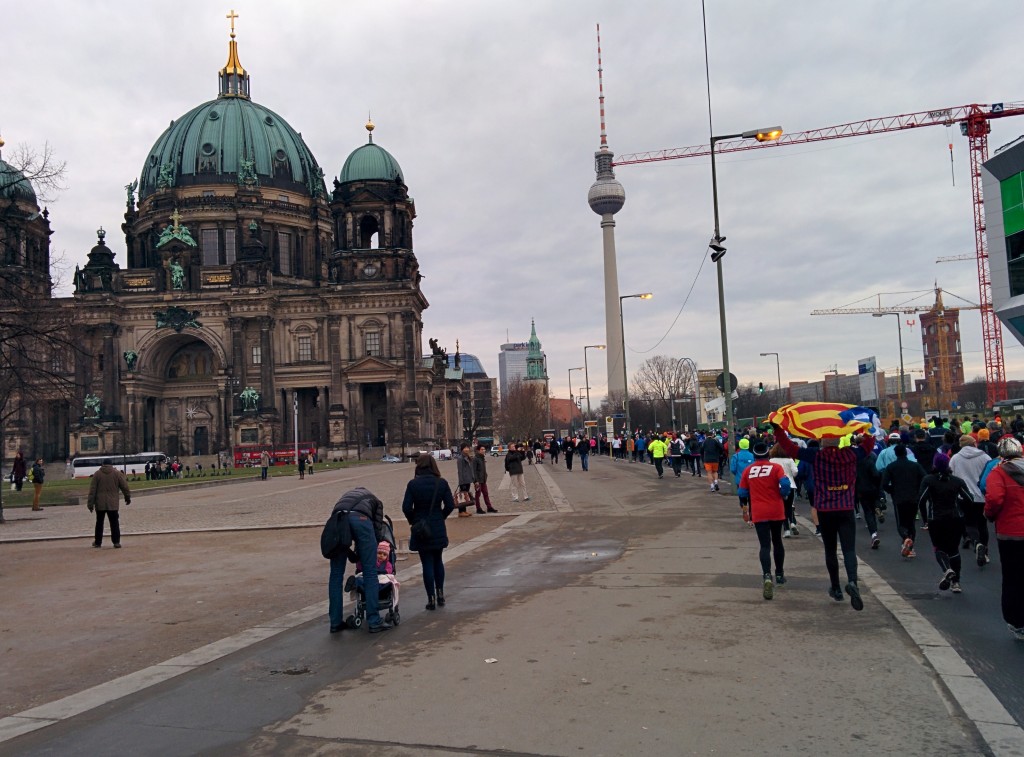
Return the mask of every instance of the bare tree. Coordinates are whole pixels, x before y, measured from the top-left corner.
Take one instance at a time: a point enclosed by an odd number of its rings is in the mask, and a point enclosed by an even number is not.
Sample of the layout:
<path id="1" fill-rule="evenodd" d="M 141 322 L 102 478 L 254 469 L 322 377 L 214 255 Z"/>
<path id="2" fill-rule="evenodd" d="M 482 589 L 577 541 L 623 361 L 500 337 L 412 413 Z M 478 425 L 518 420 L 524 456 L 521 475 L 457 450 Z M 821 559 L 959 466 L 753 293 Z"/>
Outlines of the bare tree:
<path id="1" fill-rule="evenodd" d="M 0 196 L 4 195 L 6 189 L 20 182 L 27 180 L 31 185 L 40 204 L 53 202 L 58 194 L 65 189 L 64 181 L 66 170 L 66 161 L 58 160 L 52 146 L 46 142 L 41 149 L 25 144 L 19 144 L 8 150 L 3 159 L 13 170 L 0 171 Z M 4 143 L 0 138 L 0 148 Z"/>
<path id="2" fill-rule="evenodd" d="M 546 411 L 544 399 L 541 392 L 517 378 L 510 383 L 507 393 L 503 398 L 496 420 L 496 425 L 504 439 L 513 440 L 526 440 L 538 437 L 546 422 Z"/>
<path id="3" fill-rule="evenodd" d="M 671 423 L 673 399 L 693 396 L 695 390 L 693 370 L 688 366 L 685 359 L 678 359 L 659 355 L 648 359 L 637 369 L 633 379 L 632 395 L 643 403 L 642 407 L 650 411 L 650 419 L 641 411 L 639 417 L 634 417 L 634 421 L 643 421 L 640 425 L 667 427 Z M 631 416 L 638 416 L 637 412 L 631 409 Z"/>

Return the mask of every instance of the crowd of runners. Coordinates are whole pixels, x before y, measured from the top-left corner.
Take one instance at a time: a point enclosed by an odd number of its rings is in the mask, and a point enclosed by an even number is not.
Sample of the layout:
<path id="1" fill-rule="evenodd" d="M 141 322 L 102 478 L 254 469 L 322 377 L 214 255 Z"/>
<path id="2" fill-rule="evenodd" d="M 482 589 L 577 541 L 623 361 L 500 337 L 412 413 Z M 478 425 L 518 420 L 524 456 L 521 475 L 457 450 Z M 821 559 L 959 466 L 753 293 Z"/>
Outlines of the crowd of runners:
<path id="1" fill-rule="evenodd" d="M 716 493 L 727 480 L 738 500 L 742 519 L 757 532 L 764 599 L 773 599 L 777 587 L 786 583 L 784 539 L 800 535 L 795 503 L 806 500 L 815 535 L 823 542 L 830 597 L 840 602 L 847 596 L 854 610 L 864 609 L 857 572 L 856 537 L 859 521 L 864 525 L 870 550 L 883 548 L 882 526 L 890 516 L 897 536 L 893 545 L 903 560 L 915 560 L 922 533 L 927 533 L 938 568 L 938 590 L 961 594 L 965 582 L 996 579 L 983 576 L 991 561 L 992 523 L 1002 570 L 1002 616 L 1014 638 L 1024 642 L 1024 419 L 1019 415 L 1005 427 L 1000 419 L 937 419 L 917 424 L 893 425 L 888 432 L 819 440 L 792 438 L 777 425 L 739 429 L 730 441 L 727 431 L 637 433 L 590 439 L 582 434 L 562 439 L 539 440 L 523 445 L 528 463 L 563 460 L 570 471 L 576 458 L 586 472 L 591 454 L 606 455 L 616 462 L 650 464 L 659 480 L 668 472 L 706 479 L 709 493 Z M 964 579 L 964 554 L 978 572 Z M 840 580 L 840 553 L 846 582 Z"/>

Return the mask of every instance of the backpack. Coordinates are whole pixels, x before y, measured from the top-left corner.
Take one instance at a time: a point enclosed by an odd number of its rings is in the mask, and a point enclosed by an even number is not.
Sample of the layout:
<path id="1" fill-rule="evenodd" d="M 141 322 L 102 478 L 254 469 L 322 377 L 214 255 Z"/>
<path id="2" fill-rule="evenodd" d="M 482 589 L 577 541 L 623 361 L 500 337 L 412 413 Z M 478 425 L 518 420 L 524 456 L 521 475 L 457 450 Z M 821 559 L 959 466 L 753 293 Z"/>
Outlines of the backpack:
<path id="1" fill-rule="evenodd" d="M 340 510 L 332 512 L 323 529 L 321 536 L 321 553 L 325 559 L 334 559 L 344 556 L 350 548 L 353 540 L 347 516 L 348 510 Z"/>

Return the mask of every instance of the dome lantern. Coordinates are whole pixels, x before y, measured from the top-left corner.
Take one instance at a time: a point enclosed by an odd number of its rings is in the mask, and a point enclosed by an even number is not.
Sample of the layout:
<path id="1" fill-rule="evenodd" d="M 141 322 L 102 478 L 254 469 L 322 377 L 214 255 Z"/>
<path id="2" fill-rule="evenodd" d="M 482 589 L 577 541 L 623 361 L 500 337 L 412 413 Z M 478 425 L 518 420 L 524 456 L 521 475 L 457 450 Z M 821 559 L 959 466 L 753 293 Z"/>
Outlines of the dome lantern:
<path id="1" fill-rule="evenodd" d="M 227 16 L 231 24 L 228 58 L 227 62 L 219 73 L 219 97 L 238 97 L 249 99 L 250 95 L 249 88 L 249 76 L 239 61 L 237 47 L 235 39 L 234 20 L 239 17 L 232 9 Z"/>

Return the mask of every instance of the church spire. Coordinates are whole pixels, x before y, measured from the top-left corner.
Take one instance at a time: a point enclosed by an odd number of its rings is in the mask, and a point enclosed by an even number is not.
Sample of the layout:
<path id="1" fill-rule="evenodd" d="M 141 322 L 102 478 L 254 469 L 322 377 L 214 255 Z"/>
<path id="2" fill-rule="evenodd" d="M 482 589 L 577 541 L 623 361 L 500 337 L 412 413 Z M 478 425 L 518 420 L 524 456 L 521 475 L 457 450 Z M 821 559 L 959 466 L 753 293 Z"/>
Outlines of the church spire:
<path id="1" fill-rule="evenodd" d="M 239 61 L 234 25 L 235 19 L 239 17 L 233 9 L 226 16 L 231 25 L 227 64 L 219 71 L 219 97 L 241 97 L 249 100 L 249 76 Z"/>

